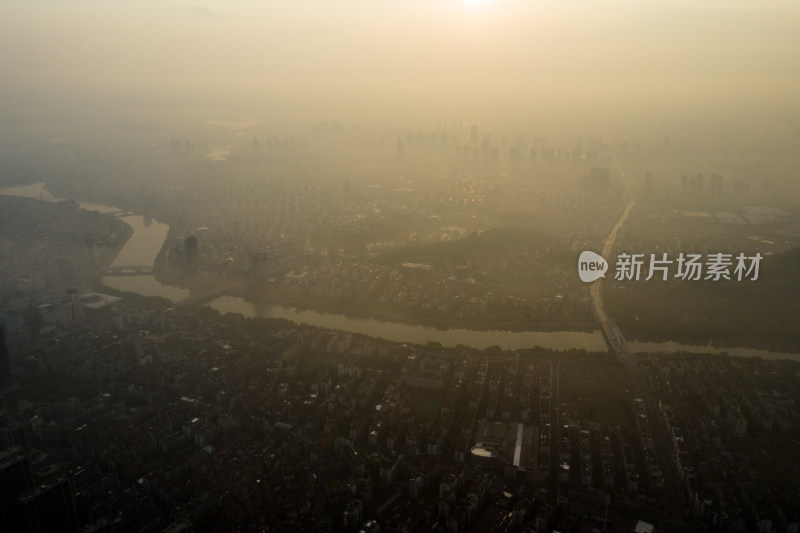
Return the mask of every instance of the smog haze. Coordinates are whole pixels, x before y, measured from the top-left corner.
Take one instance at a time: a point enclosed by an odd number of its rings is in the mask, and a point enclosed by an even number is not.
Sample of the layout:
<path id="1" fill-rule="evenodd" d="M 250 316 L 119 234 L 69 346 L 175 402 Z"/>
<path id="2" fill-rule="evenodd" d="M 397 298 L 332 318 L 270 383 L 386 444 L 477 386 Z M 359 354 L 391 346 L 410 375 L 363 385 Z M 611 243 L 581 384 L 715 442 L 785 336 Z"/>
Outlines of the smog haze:
<path id="1" fill-rule="evenodd" d="M 0 66 L 5 74 L 0 94 L 0 118 L 16 129 L 49 132 L 69 124 L 89 128 L 117 121 L 152 126 L 210 120 L 250 119 L 283 122 L 292 128 L 332 117 L 365 125 L 416 127 L 420 124 L 457 118 L 492 126 L 539 126 L 556 134 L 578 129 L 590 133 L 725 136 L 734 128 L 751 135 L 768 128 L 797 133 L 800 56 L 796 52 L 800 30 L 800 8 L 793 1 L 571 1 L 463 0 L 252 2 L 241 0 L 223 3 L 143 2 L 109 3 L 83 0 L 72 2 L 6 2 L 0 24 Z"/>

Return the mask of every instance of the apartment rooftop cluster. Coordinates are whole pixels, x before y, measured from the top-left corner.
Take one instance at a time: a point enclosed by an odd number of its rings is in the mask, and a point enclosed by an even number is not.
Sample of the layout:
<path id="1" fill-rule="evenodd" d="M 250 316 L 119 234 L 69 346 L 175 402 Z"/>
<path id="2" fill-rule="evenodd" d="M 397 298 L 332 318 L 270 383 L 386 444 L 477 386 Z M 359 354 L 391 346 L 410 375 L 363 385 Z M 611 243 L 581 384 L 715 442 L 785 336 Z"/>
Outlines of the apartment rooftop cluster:
<path id="1" fill-rule="evenodd" d="M 80 320 L 28 338 L 11 348 L 16 385 L 9 390 L 10 407 L 0 426 L 3 447 L 16 446 L 14 464 L 30 464 L 30 480 L 25 487 L 70 495 L 65 508 L 82 528 L 110 524 L 147 530 L 194 527 L 200 530 L 222 524 L 283 529 L 391 531 L 495 527 L 510 531 L 548 530 L 588 520 L 598 528 L 608 521 L 626 525 L 633 517 L 657 520 L 667 489 L 654 428 L 663 424 L 669 436 L 670 467 L 677 471 L 690 514 L 708 525 L 774 524 L 777 531 L 796 522 L 791 499 L 764 484 L 767 464 L 751 451 L 763 439 L 778 441 L 797 421 L 789 363 L 704 358 L 646 359 L 639 364 L 660 401 L 660 418 L 654 419 L 635 394 L 627 392 L 625 423 L 609 423 L 608 414 L 587 415 L 580 407 L 593 386 L 585 377 L 565 379 L 565 366 L 583 365 L 594 381 L 616 378 L 603 372 L 624 367 L 596 357 L 572 361 L 547 352 L 494 354 L 399 344 L 276 320 L 221 316 L 207 308 L 171 309 L 93 294 L 94 309 L 86 309 Z"/>
<path id="2" fill-rule="evenodd" d="M 694 514 L 708 525 L 742 531 L 750 523 L 762 530 L 791 530 L 799 524 L 798 502 L 791 492 L 794 476 L 785 474 L 784 467 L 791 459 L 773 455 L 787 453 L 781 443 L 800 419 L 800 414 L 796 410 L 796 373 L 789 362 L 730 358 L 664 358 L 655 361 L 649 372 L 651 385 L 661 395 L 660 422 L 668 431 L 673 466 L 678 472 Z"/>

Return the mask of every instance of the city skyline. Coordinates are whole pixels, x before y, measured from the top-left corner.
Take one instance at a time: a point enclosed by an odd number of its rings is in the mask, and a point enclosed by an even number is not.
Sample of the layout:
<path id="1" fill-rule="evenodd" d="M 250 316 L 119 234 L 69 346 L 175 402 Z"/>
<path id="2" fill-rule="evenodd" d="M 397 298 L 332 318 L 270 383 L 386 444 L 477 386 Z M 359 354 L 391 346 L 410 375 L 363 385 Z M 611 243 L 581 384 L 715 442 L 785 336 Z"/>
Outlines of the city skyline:
<path id="1" fill-rule="evenodd" d="M 799 532 L 800 348 L 800 4 L 792 0 L 385 0 L 60 2 L 9 0 L 0 9 L 0 356 L 0 531 L 177 533 L 247 531 L 354 533 L 744 532 Z"/>

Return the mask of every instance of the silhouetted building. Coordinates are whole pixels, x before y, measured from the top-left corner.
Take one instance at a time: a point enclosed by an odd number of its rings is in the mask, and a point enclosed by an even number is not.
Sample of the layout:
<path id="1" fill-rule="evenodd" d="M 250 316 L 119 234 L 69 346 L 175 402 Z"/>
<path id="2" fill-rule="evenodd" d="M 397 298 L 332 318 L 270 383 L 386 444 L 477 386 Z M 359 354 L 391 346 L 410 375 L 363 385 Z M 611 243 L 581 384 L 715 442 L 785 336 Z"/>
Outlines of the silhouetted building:
<path id="1" fill-rule="evenodd" d="M 10 383 L 12 380 L 11 366 L 9 352 L 6 340 L 6 332 L 5 321 L 0 320 L 0 386 Z"/>
<path id="2" fill-rule="evenodd" d="M 762 183 L 762 196 L 761 200 L 764 202 L 774 202 L 777 198 L 777 186 L 769 181 L 763 180 Z"/>
<path id="3" fill-rule="evenodd" d="M 95 249 L 94 244 L 95 244 L 93 240 L 87 236 L 85 239 L 85 245 L 86 257 L 87 261 L 90 266 L 94 266 L 95 258 Z"/>
<path id="4" fill-rule="evenodd" d="M 711 192 L 713 197 L 718 198 L 721 196 L 723 187 L 722 186 L 722 181 L 723 179 L 721 175 L 713 173 L 712 178 Z"/>
<path id="5" fill-rule="evenodd" d="M 357 499 L 348 504 L 345 510 L 342 514 L 343 527 L 347 530 L 359 530 L 363 520 L 363 506 L 361 501 Z"/>
<path id="6" fill-rule="evenodd" d="M 76 294 L 72 293 L 64 297 L 58 304 L 59 316 L 59 322 L 63 327 L 68 327 L 83 321 L 84 317 L 83 309 L 80 301 Z"/>
<path id="7" fill-rule="evenodd" d="M 71 532 L 76 532 L 78 528 L 77 517 L 71 485 L 67 477 L 60 477 L 30 489 L 21 494 L 17 500 L 22 509 L 22 516 L 25 527 L 22 531 L 28 531 L 32 533 L 44 533 L 56 531 Z"/>
<path id="8" fill-rule="evenodd" d="M 268 261 L 271 254 L 271 251 L 261 251 L 259 252 L 251 252 L 250 256 L 252 264 L 252 272 L 255 277 L 266 271 L 268 265 Z"/>
<path id="9" fill-rule="evenodd" d="M 185 258 L 187 269 L 192 272 L 196 272 L 199 258 L 198 245 L 197 237 L 190 235 L 184 239 Z"/>
<path id="10" fill-rule="evenodd" d="M 14 446 L 0 452 L 0 531 L 24 531 L 24 523 L 22 510 L 17 501 L 18 497 L 33 486 L 32 472 L 28 458 L 23 452 L 22 448 Z"/>
<path id="11" fill-rule="evenodd" d="M 30 453 L 32 449 L 30 426 L 24 423 L 7 421 L 8 423 L 4 425 L 0 425 L 0 448 L 19 447 L 26 453 Z"/>

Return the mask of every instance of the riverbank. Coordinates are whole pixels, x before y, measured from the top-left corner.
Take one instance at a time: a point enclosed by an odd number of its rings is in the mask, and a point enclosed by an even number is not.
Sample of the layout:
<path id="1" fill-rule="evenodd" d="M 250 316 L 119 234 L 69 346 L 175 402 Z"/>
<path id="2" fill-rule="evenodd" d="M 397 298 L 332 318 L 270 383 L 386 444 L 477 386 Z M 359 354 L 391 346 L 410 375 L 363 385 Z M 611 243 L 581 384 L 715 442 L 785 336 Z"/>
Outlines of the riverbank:
<path id="1" fill-rule="evenodd" d="M 325 329 L 364 335 L 396 342 L 426 345 L 432 341 L 448 347 L 462 345 L 480 349 L 495 346 L 508 350 L 514 350 L 538 346 L 549 349 L 560 350 L 576 349 L 591 352 L 605 352 L 608 348 L 600 331 L 587 332 L 565 331 L 524 331 L 459 329 L 451 327 L 444 329 L 416 324 L 408 324 L 395 321 L 387 321 L 372 317 L 354 318 L 343 315 L 313 310 L 302 310 L 277 304 L 257 303 L 240 297 L 221 296 L 209 303 L 209 307 L 221 313 L 239 314 L 248 317 L 275 318 L 288 320 L 298 325 L 304 324 Z"/>
<path id="2" fill-rule="evenodd" d="M 225 292 L 230 296 L 239 297 L 252 302 L 256 305 L 278 305 L 291 307 L 295 309 L 337 314 L 351 318 L 362 319 L 368 318 L 405 324 L 423 326 L 443 330 L 454 329 L 467 329 L 475 331 L 487 331 L 502 330 L 516 332 L 546 332 L 561 331 L 590 332 L 598 330 L 596 324 L 584 322 L 560 322 L 556 321 L 540 322 L 495 321 L 489 320 L 458 320 L 419 316 L 410 311 L 406 313 L 388 311 L 365 307 L 356 307 L 316 300 L 291 298 L 277 291 L 270 295 L 259 294 L 245 288 Z"/>
<path id="3" fill-rule="evenodd" d="M 118 236 L 110 249 L 105 249 L 101 260 L 95 259 L 93 281 L 98 284 L 102 284 L 102 279 L 105 272 L 114 262 L 123 248 L 129 241 L 135 232 L 131 225 L 112 217 L 125 226 L 122 230 L 123 234 Z M 110 217 L 113 215 L 105 215 Z"/>
<path id="4" fill-rule="evenodd" d="M 296 297 L 278 289 L 275 285 L 240 277 L 210 276 L 188 276 L 166 268 L 166 258 L 175 230 L 163 223 L 147 224 L 138 222 L 139 215 L 123 217 L 135 223 L 136 229 L 126 222 L 125 241 L 115 239 L 115 246 L 106 252 L 96 272 L 102 272 L 117 260 L 138 231 L 159 236 L 146 239 L 146 253 L 134 254 L 136 258 L 145 257 L 155 265 L 154 275 L 107 277 L 100 280 L 104 287 L 111 287 L 122 293 L 135 293 L 144 296 L 157 296 L 176 303 L 195 295 L 210 295 L 215 299 L 205 304 L 220 311 L 287 319 L 299 324 L 304 322 L 315 326 L 354 332 L 368 335 L 424 344 L 430 340 L 453 345 L 457 343 L 476 346 L 503 345 L 514 347 L 539 345 L 556 349 L 585 349 L 589 351 L 605 351 L 606 347 L 596 324 L 592 322 L 463 320 L 418 316 L 411 311 L 405 312 L 362 305 L 348 305 Z M 642 345 L 643 351 L 666 352 L 708 350 L 707 338 L 684 338 L 675 330 L 673 335 L 637 335 L 636 327 L 627 327 L 623 320 L 620 325 L 630 344 Z M 743 356 L 759 355 L 794 358 L 793 353 L 767 352 L 761 348 L 744 349 L 744 345 L 723 347 L 721 342 L 717 351 L 735 351 Z M 116 207 L 80 202 L 85 208 L 107 212 L 120 210 Z M 46 186 L 49 201 L 59 201 Z M 160 226 L 163 233 L 153 232 L 153 226 Z M 764 349 L 776 349 L 777 345 L 769 343 Z M 140 259 L 129 264 L 142 264 Z M 219 305 L 223 298 L 226 306 Z M 32 197 L 40 198 L 36 192 Z"/>
<path id="5" fill-rule="evenodd" d="M 598 330 L 597 324 L 589 322 L 551 321 L 527 321 L 463 320 L 421 316 L 412 310 L 405 312 L 397 308 L 386 306 L 382 309 L 375 306 L 355 306 L 318 299 L 300 298 L 288 295 L 275 284 L 264 282 L 256 282 L 244 278 L 206 275 L 188 275 L 173 269 L 168 269 L 157 263 L 154 273 L 157 280 L 161 283 L 189 290 L 193 296 L 199 293 L 208 293 L 217 289 L 224 296 L 239 298 L 250 302 L 256 307 L 275 305 L 289 307 L 302 311 L 336 314 L 355 319 L 372 319 L 409 325 L 428 327 L 441 330 L 456 329 L 466 329 L 476 331 L 549 332 L 565 331 L 590 333 Z"/>

